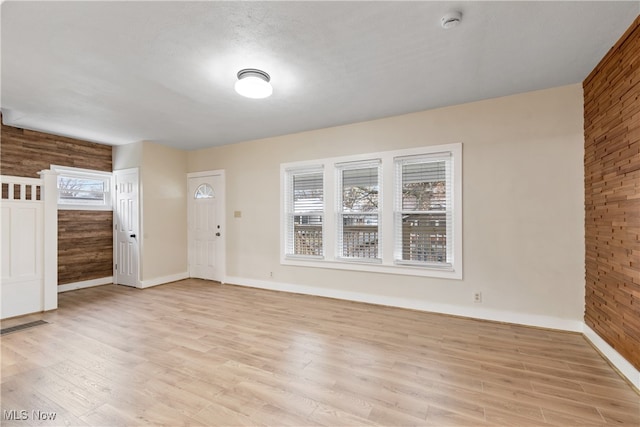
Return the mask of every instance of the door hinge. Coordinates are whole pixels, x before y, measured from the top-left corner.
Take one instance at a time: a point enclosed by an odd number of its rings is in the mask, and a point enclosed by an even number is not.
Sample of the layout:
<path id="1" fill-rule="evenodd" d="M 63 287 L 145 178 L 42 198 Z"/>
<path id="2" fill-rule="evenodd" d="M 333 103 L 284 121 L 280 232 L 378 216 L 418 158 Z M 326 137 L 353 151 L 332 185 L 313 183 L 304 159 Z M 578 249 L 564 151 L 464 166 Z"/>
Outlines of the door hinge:
<path id="1" fill-rule="evenodd" d="M 117 264 L 115 264 L 115 269 L 117 272 Z"/>

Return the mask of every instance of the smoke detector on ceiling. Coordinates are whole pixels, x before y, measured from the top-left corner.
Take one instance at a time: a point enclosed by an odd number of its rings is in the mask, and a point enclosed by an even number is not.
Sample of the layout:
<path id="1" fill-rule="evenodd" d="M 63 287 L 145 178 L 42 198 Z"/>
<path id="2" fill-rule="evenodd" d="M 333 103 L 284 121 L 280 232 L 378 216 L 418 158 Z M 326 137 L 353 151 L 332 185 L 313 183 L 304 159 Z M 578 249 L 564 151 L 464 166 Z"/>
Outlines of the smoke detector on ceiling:
<path id="1" fill-rule="evenodd" d="M 455 27 L 459 25 L 461 21 L 462 17 L 462 13 L 457 11 L 453 11 L 445 14 L 441 19 L 441 26 L 445 29 L 450 29 Z"/>

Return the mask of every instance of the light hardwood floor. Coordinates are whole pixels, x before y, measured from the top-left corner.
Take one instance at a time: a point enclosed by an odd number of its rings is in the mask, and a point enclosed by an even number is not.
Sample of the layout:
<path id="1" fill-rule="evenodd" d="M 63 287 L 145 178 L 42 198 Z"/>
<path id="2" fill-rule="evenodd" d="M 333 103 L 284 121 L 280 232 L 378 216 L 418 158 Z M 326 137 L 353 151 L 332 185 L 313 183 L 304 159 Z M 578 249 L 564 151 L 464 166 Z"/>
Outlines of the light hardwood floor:
<path id="1" fill-rule="evenodd" d="M 580 335 L 323 298 L 266 291 L 192 279 L 143 290 L 111 285 L 61 294 L 58 311 L 3 322 L 2 328 L 42 318 L 50 323 L 2 336 L 2 411 L 27 411 L 28 421 L 2 420 L 1 425 L 266 425 L 277 426 L 416 425 L 445 426 L 522 425 L 592 426 L 610 424 L 640 426 L 640 398 Z M 33 411 L 56 412 L 55 421 L 35 421 Z"/>

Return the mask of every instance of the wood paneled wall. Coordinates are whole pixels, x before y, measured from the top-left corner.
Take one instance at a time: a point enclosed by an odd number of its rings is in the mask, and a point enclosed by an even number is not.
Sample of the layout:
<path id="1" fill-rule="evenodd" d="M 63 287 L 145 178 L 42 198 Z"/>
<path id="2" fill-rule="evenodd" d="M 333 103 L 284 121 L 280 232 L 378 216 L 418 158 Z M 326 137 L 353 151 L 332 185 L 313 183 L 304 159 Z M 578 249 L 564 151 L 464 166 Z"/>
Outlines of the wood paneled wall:
<path id="1" fill-rule="evenodd" d="M 111 172 L 112 168 L 112 148 L 109 146 L 12 127 L 2 124 L 0 148 L 0 174 L 27 177 L 37 177 L 40 170 L 49 169 L 51 164 Z M 60 210 L 58 217 L 58 285 L 112 276 L 113 255 L 112 234 L 113 213 L 109 211 L 88 211 Z"/>
<path id="2" fill-rule="evenodd" d="M 584 93 L 585 165 L 586 255 L 586 285 L 585 322 L 634 366 L 640 370 L 640 15 L 631 27 L 608 53 L 583 83 Z"/>
<path id="3" fill-rule="evenodd" d="M 58 214 L 58 233 L 59 257 L 58 276 L 60 284 L 77 282 L 84 280 L 108 277 L 113 275 L 112 265 L 113 255 L 113 211 L 92 211 L 60 210 Z"/>

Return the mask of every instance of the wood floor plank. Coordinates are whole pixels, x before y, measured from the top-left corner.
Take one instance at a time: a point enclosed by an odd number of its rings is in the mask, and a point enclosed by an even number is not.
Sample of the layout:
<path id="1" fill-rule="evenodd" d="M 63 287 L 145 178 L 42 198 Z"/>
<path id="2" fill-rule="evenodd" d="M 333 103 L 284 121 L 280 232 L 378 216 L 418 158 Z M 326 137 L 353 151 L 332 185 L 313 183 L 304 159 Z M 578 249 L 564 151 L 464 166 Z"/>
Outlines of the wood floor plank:
<path id="1" fill-rule="evenodd" d="M 40 391 L 29 386 L 33 383 L 28 381 L 24 381 L 20 378 L 12 377 L 11 380 L 4 382 L 0 391 L 2 411 L 2 419 L 0 425 L 5 426 L 12 426 L 52 425 L 52 421 L 46 422 L 43 420 L 39 421 L 33 417 L 33 411 L 40 411 L 46 413 L 55 413 L 55 425 L 74 425 L 79 426 L 86 425 L 81 419 L 69 413 L 67 409 L 43 395 Z M 4 411 L 17 411 L 22 419 L 25 414 L 27 419 L 11 420 L 6 416 Z"/>
<path id="2" fill-rule="evenodd" d="M 307 419 L 313 422 L 317 422 L 321 425 L 329 427 L 334 426 L 376 426 L 376 424 L 366 418 L 360 417 L 349 412 L 345 412 L 333 406 L 319 405 Z"/>
<path id="3" fill-rule="evenodd" d="M 572 426 L 577 427 L 593 427 L 606 425 L 605 420 L 588 420 L 582 417 L 562 411 L 558 411 L 546 408 L 545 407 L 542 411 L 546 422 L 551 425 L 562 427 Z"/>
<path id="4" fill-rule="evenodd" d="M 106 403 L 82 416 L 82 420 L 88 425 L 101 426 L 139 426 L 143 424 L 143 420 L 135 417 L 111 405 L 111 404 Z"/>
<path id="5" fill-rule="evenodd" d="M 503 387 L 499 387 L 492 384 L 485 384 L 485 391 L 497 397 L 501 396 L 525 403 L 526 402 L 539 406 L 542 410 L 549 409 L 557 412 L 566 414 L 576 418 L 591 422 L 604 422 L 598 408 L 587 403 L 578 402 L 566 399 L 560 399 L 554 396 L 550 396 L 540 393 L 524 391 L 514 391 Z"/>
<path id="6" fill-rule="evenodd" d="M 369 420 L 380 426 L 423 426 L 428 425 L 426 421 L 426 415 L 422 417 L 410 415 L 401 409 L 397 408 L 377 405 L 373 407 L 371 414 L 369 416 Z"/>
<path id="7" fill-rule="evenodd" d="M 476 417 L 469 417 L 462 415 L 458 412 L 449 410 L 434 406 L 430 406 L 426 418 L 427 423 L 435 425 L 447 426 L 451 425 L 462 426 L 484 426 L 489 425 L 487 422 Z M 482 411 L 482 418 L 484 418 L 484 411 Z"/>
<path id="8" fill-rule="evenodd" d="M 350 425 L 399 426 L 497 426 L 640 425 L 640 398 L 579 334 L 484 321 L 367 304 L 233 286 L 193 279 L 142 290 L 110 285 L 60 294 L 57 311 L 23 317 L 25 321 L 44 320 L 50 323 L 1 337 L 1 410 L 57 411 L 61 425 L 345 426 Z M 21 421 L 3 420 L 3 425 L 48 425 L 35 420 Z M 19 318 L 2 325 L 21 323 Z"/>
<path id="9" fill-rule="evenodd" d="M 235 426 L 242 427 L 267 426 L 268 424 L 261 422 L 257 419 L 235 411 L 222 404 L 215 402 L 211 402 L 208 406 L 196 414 L 195 414 L 194 418 L 205 425 Z"/>
<path id="10" fill-rule="evenodd" d="M 602 414 L 602 410 L 611 411 L 614 413 L 637 415 L 639 410 L 637 402 L 630 402 L 623 399 L 619 399 L 605 395 L 595 395 L 583 392 L 563 389 L 551 386 L 536 384 L 534 382 L 534 390 L 539 393 L 563 399 L 571 400 L 577 402 L 590 404 L 596 407 Z"/>

